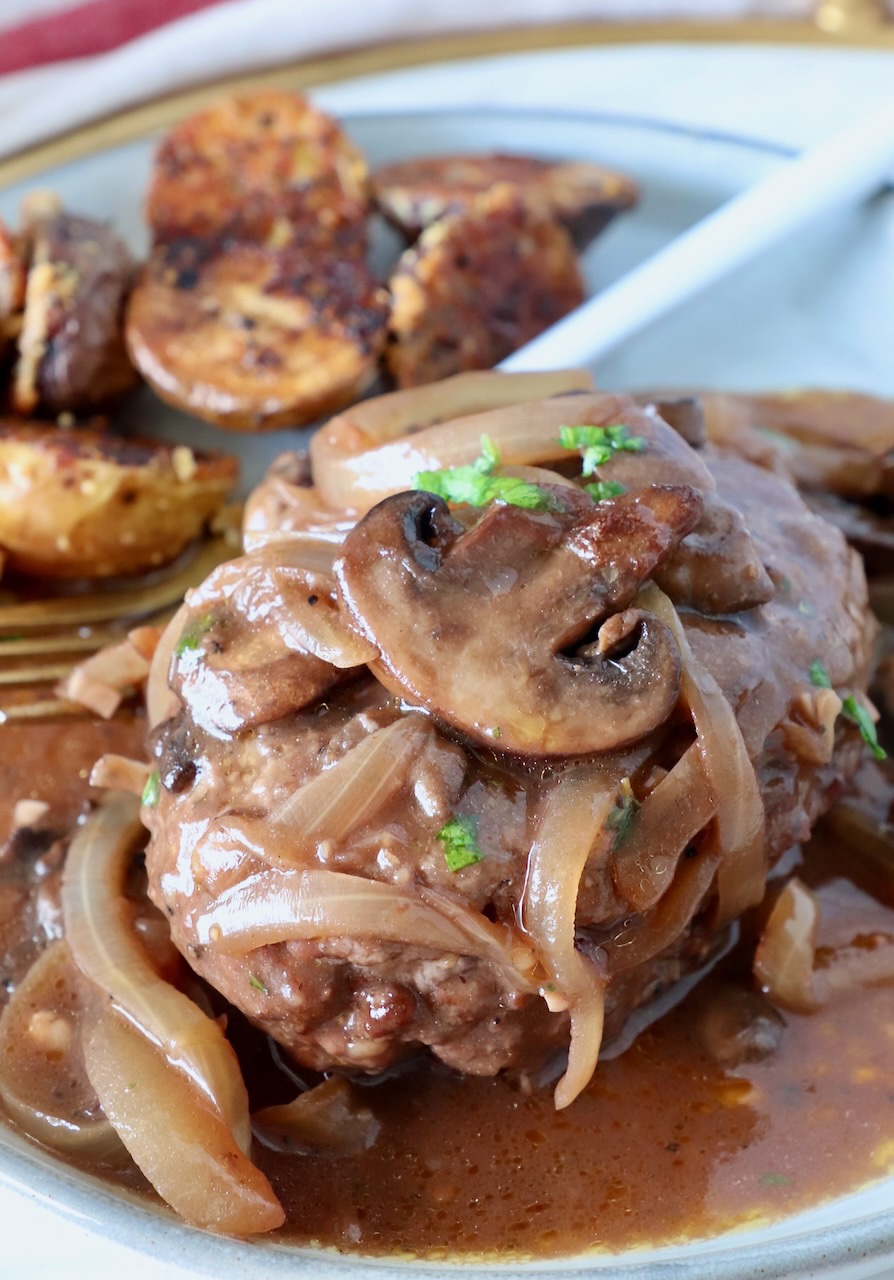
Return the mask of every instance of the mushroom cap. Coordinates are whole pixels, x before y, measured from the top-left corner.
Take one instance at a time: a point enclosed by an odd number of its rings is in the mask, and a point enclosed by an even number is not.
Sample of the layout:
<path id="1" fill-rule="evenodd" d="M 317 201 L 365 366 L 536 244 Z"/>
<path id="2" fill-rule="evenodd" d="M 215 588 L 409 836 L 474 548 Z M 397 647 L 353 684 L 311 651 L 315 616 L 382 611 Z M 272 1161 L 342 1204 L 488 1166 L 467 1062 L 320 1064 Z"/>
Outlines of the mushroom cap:
<path id="1" fill-rule="evenodd" d="M 584 493 L 557 486 L 555 509 L 537 512 L 495 502 L 469 529 L 453 517 L 443 500 L 422 492 L 398 494 L 379 503 L 349 534 L 335 568 L 342 608 L 359 634 L 376 646 L 379 656 L 369 664 L 382 683 L 474 740 L 524 755 L 566 756 L 620 749 L 645 737 L 669 718 L 679 695 L 680 657 L 670 629 L 654 615 L 629 607 L 641 585 L 698 522 L 703 508 L 699 492 L 686 486 L 654 486 L 596 504 Z"/>

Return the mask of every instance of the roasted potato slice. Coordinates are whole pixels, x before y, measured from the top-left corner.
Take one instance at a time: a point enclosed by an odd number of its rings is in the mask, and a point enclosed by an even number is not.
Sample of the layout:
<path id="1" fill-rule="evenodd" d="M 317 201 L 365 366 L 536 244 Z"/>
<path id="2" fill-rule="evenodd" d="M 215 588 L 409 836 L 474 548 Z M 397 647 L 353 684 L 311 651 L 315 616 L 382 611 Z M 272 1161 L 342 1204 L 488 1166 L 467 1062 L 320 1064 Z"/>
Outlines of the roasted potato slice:
<path id="1" fill-rule="evenodd" d="M 14 235 L 4 223 L 0 220 L 0 321 L 7 319 L 23 309 L 27 269 L 21 238 Z"/>
<path id="2" fill-rule="evenodd" d="M 494 154 L 437 156 L 414 159 L 380 167 L 372 174 L 373 200 L 386 219 L 413 241 L 434 220 L 467 207 L 471 199 L 503 182 L 516 186 L 526 201 L 553 214 L 567 228 L 578 250 L 583 249 L 618 213 L 635 205 L 639 192 L 635 182 L 624 175 L 588 162 L 556 162 L 520 155 Z"/>
<path id="3" fill-rule="evenodd" d="M 184 120 L 167 134 L 158 149 L 146 206 L 147 219 L 157 244 L 189 237 L 205 240 L 229 237 L 261 241 L 276 246 L 286 241 L 349 246 L 359 237 L 362 242 L 368 206 L 368 169 L 364 158 L 332 118 L 311 106 L 303 95 L 277 90 L 264 90 L 224 100 Z"/>
<path id="4" fill-rule="evenodd" d="M 438 220 L 424 231 L 415 246 L 404 253 L 391 280 L 392 304 L 386 362 L 400 388 L 432 382 L 466 370 L 490 368 L 581 303 L 585 293 L 574 249 L 567 231 L 549 215 L 530 206 L 512 185 L 503 184 L 475 198 L 463 212 Z"/>
<path id="5" fill-rule="evenodd" d="M 41 196 L 27 204 L 25 212 L 31 255 L 25 291 L 23 321 L 18 338 L 19 356 L 13 376 L 11 403 L 14 411 L 29 416 L 39 409 L 49 416 L 68 411 L 77 413 L 105 404 L 136 383 L 136 374 L 128 360 L 123 339 L 123 308 L 133 269 L 129 253 L 114 231 L 98 222 L 64 212 L 55 196 Z"/>
<path id="6" fill-rule="evenodd" d="M 0 221 L 0 360 L 4 360 L 21 327 L 22 318 L 21 314 L 24 303 L 27 268 L 20 238 L 16 236 Z"/>
<path id="7" fill-rule="evenodd" d="M 385 336 L 387 297 L 374 281 L 362 259 L 306 255 L 294 249 L 276 251 L 249 244 L 231 244 L 221 254 L 199 259 L 190 243 L 157 250 L 130 299 L 126 338 L 136 366 L 164 400 L 227 428 L 261 430 L 306 423 L 356 400 L 376 378 Z"/>
<path id="8" fill-rule="evenodd" d="M 234 459 L 218 453 L 197 453 L 186 447 L 118 438 L 88 429 L 69 430 L 7 421 L 0 424 L 0 547 L 6 551 L 9 569 L 52 578 L 109 577 L 142 572 L 171 561 L 198 535 L 234 485 L 238 468 Z"/>

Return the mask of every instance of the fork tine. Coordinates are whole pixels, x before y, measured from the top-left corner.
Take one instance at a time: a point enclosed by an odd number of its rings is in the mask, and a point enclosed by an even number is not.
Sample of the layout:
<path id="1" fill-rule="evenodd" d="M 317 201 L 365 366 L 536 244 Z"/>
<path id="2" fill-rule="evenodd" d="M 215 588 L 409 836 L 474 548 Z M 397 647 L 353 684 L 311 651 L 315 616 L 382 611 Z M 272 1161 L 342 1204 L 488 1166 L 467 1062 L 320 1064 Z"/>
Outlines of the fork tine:
<path id="1" fill-rule="evenodd" d="M 6 638 L 0 635 L 0 662 L 6 659 L 58 654 L 87 654 L 94 652 L 108 644 L 123 640 L 130 629 L 130 622 L 109 625 L 89 628 L 89 634 L 85 635 L 69 632 L 61 632 Z M 144 625 L 164 625 L 169 621 L 175 611 L 171 606 L 134 620 Z"/>
<path id="2" fill-rule="evenodd" d="M 204 544 L 192 561 L 170 578 L 152 586 L 78 596 L 64 597 L 0 606 L 0 632 L 17 632 L 54 627 L 78 627 L 93 623 L 142 617 L 179 603 L 187 589 L 203 581 L 211 570 L 233 554 L 232 544 L 223 536 Z"/>
<path id="3" fill-rule="evenodd" d="M 38 720 L 59 718 L 86 717 L 88 713 L 85 708 L 73 703 L 54 699 L 50 699 L 15 705 L 0 709 L 0 725 L 11 722 L 27 720 Z"/>
<path id="4" fill-rule="evenodd" d="M 74 663 L 47 663 L 29 667 L 14 667 L 0 671 L 0 686 L 6 687 L 44 683 L 60 680 L 71 673 Z"/>

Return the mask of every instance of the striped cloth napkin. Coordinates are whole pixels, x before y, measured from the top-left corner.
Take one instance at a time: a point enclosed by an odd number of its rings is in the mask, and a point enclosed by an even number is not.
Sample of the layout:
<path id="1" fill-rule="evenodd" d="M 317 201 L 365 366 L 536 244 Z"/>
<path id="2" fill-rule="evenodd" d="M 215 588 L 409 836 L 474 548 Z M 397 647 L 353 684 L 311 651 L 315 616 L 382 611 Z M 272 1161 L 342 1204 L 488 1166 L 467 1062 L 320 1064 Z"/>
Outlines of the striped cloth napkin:
<path id="1" fill-rule="evenodd" d="M 45 63 L 103 54 L 163 26 L 219 4 L 222 0 L 5 0 L 0 7 L 0 76 Z M 584 17 L 622 19 L 673 17 L 728 17 L 759 13 L 775 16 L 806 15 L 812 7 L 811 0 L 593 0 L 585 4 L 556 0 L 544 4 L 498 3 L 485 6 L 490 27 L 506 22 L 551 21 Z M 381 8 L 390 36 L 395 34 L 394 16 L 403 9 L 409 34 L 478 24 L 473 18 L 474 6 L 460 4 L 453 17 L 438 8 L 456 10 L 458 6 L 375 4 L 363 5 L 365 15 Z M 338 43 L 350 44 L 376 38 L 375 25 L 365 21 L 357 32 L 354 23 L 347 24 Z M 311 29 L 329 6 L 309 0 L 293 4 Z M 417 20 L 421 9 L 424 22 Z"/>
<path id="2" fill-rule="evenodd" d="M 145 101 L 208 81 L 349 49 L 427 36 L 592 19 L 619 20 L 685 17 L 719 20 L 757 14 L 787 17 L 809 14 L 815 0 L 491 0 L 487 5 L 471 0 L 366 0 L 362 6 L 355 0 L 0 0 L 0 157 L 14 153 L 53 136 Z"/>

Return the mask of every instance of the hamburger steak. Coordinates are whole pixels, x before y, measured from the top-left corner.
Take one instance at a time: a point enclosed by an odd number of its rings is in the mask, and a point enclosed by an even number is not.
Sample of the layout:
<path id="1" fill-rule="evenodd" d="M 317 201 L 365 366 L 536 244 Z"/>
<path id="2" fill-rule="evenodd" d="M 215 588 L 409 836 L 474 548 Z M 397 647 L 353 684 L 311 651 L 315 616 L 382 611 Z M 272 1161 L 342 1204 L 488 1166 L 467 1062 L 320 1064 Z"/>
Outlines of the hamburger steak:
<path id="1" fill-rule="evenodd" d="M 587 431 L 616 431 L 610 457 L 558 450 L 553 465 L 490 471 L 528 486 L 486 505 L 449 504 L 426 490 L 391 495 L 360 519 L 327 563 L 327 543 L 289 533 L 216 570 L 172 622 L 149 696 L 159 786 L 144 805 L 150 894 L 169 917 L 173 939 L 193 969 L 308 1068 L 378 1072 L 421 1048 L 466 1074 L 538 1073 L 589 1027 L 589 1071 L 600 1044 L 620 1037 L 631 1014 L 724 950 L 732 918 L 761 897 L 767 868 L 809 831 L 855 769 L 862 744 L 856 728 L 841 712 L 841 698 L 864 695 L 873 629 L 861 564 L 838 530 L 810 511 L 787 480 L 715 447 L 692 448 L 655 413 L 617 396 L 565 396 L 568 417 Z M 555 416 L 556 399 L 529 406 L 531 418 Z"/>

